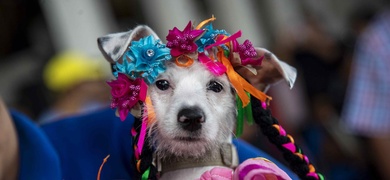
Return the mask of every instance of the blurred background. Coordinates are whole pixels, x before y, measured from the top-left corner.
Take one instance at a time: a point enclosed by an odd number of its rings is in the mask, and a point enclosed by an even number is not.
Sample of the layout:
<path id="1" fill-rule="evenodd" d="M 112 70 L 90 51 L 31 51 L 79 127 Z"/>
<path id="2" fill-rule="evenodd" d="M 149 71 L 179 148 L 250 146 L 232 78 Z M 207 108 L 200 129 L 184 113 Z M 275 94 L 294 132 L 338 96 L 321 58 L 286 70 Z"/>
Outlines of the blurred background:
<path id="1" fill-rule="evenodd" d="M 341 116 L 356 39 L 379 10 L 387 3 L 383 0 L 348 0 L 344 1 L 334 0 L 321 1 L 313 0 L 296 0 L 292 1 L 272 0 L 199 0 L 195 1 L 185 0 L 82 0 L 0 0 L 0 94 L 9 106 L 25 113 L 38 123 L 47 123 L 65 116 L 88 112 L 101 108 L 108 107 L 110 99 L 108 86 L 104 83 L 111 78 L 111 69 L 98 50 L 96 41 L 97 37 L 110 33 L 129 30 L 138 24 L 146 24 L 156 31 L 164 42 L 169 29 L 176 27 L 183 29 L 189 20 L 198 23 L 214 15 L 217 19 L 212 25 L 217 29 L 224 29 L 233 34 L 242 29 L 243 35 L 240 40 L 250 39 L 255 46 L 267 48 L 273 52 L 281 59 L 298 69 L 298 77 L 295 87 L 290 91 L 286 84 L 281 83 L 271 88 L 269 94 L 273 97 L 272 106 L 273 113 L 288 132 L 292 134 L 320 171 L 329 179 L 379 179 L 377 165 L 372 161 L 363 145 L 364 139 L 350 134 L 345 130 Z M 268 143 L 257 130 L 253 129 L 245 134 L 242 138 L 278 157 L 273 146 Z"/>

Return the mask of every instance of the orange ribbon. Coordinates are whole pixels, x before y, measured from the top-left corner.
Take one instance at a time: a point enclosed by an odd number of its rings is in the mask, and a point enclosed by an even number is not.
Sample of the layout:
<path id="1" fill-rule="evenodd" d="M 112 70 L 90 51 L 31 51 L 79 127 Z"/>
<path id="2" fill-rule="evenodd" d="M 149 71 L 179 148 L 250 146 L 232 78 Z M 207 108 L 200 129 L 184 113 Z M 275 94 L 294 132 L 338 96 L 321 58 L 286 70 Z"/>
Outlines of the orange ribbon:
<path id="1" fill-rule="evenodd" d="M 271 100 L 272 98 L 254 87 L 249 83 L 235 71 L 229 59 L 224 56 L 224 53 L 222 49 L 220 49 L 217 55 L 220 58 L 218 58 L 227 69 L 226 73 L 230 81 L 235 89 L 237 94 L 241 100 L 243 104 L 243 107 L 245 107 L 250 103 L 250 99 L 249 98 L 245 92 L 249 93 L 258 99 L 263 102 L 267 102 L 267 100 Z"/>
<path id="2" fill-rule="evenodd" d="M 272 98 L 254 87 L 249 83 L 235 71 L 229 59 L 224 56 L 224 51 L 220 47 L 217 56 L 220 58 L 218 58 L 227 69 L 226 73 L 230 81 L 235 89 L 238 96 L 241 99 L 242 103 L 242 107 L 246 107 L 250 102 L 250 100 L 246 92 L 250 93 L 252 95 L 258 99 L 263 102 L 267 102 L 267 100 L 271 100 Z M 234 39 L 241 36 L 241 32 L 240 31 L 229 37 L 223 37 L 222 40 L 212 46 L 208 47 L 209 48 L 220 44 L 227 43 L 226 45 L 229 47 L 231 46 L 226 41 L 229 41 L 234 38 Z M 208 19 L 201 22 L 195 29 L 199 29 L 201 28 L 206 24 L 212 21 L 216 20 L 216 19 L 213 14 L 213 16 L 212 17 Z"/>
<path id="3" fill-rule="evenodd" d="M 147 108 L 148 126 L 150 127 L 150 125 L 154 123 L 156 121 L 156 117 L 154 109 L 150 96 L 146 96 L 145 101 L 145 106 L 147 106 L 143 108 Z"/>
<path id="4" fill-rule="evenodd" d="M 101 176 L 102 169 L 104 165 L 107 161 L 110 156 L 111 155 L 107 155 L 103 160 L 102 164 L 100 166 L 97 176 L 97 180 L 100 180 L 100 176 Z"/>
<path id="5" fill-rule="evenodd" d="M 181 55 L 175 58 L 175 64 L 181 67 L 188 67 L 192 65 L 194 61 L 192 58 L 184 54 Z"/>
<path id="6" fill-rule="evenodd" d="M 194 29 L 198 29 L 197 30 L 201 28 L 206 24 L 212 21 L 216 20 L 216 19 L 213 14 L 212 17 L 203 21 L 197 25 L 198 26 Z"/>

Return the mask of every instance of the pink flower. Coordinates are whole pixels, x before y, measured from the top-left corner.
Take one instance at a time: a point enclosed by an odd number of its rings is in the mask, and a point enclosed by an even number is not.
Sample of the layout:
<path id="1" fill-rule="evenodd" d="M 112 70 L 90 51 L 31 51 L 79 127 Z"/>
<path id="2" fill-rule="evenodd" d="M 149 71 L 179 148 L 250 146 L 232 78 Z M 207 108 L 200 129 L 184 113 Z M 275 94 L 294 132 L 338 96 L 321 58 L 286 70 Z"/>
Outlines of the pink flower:
<path id="1" fill-rule="evenodd" d="M 111 108 L 117 108 L 119 113 L 120 118 L 123 122 L 126 118 L 131 109 L 135 106 L 138 101 L 145 101 L 147 90 L 147 86 L 143 79 L 142 78 L 138 78 L 133 81 L 133 80 L 129 79 L 126 75 L 122 73 L 118 73 L 118 77 L 117 79 L 107 83 L 111 88 L 111 93 L 112 97 Z"/>
<path id="2" fill-rule="evenodd" d="M 178 30 L 175 26 L 172 30 L 169 30 L 169 34 L 166 36 L 166 40 L 168 41 L 166 45 L 168 48 L 171 48 L 171 55 L 174 56 L 178 56 L 182 54 L 191 53 L 197 51 L 198 46 L 196 45 L 195 40 L 196 38 L 204 32 L 204 30 L 192 30 L 192 27 L 191 20 L 187 25 L 183 31 Z"/>
<path id="3" fill-rule="evenodd" d="M 130 86 L 132 85 L 132 81 L 124 74 L 122 73 L 118 73 L 118 79 L 110 82 L 107 82 L 108 85 L 111 86 L 111 95 L 115 98 L 119 98 L 124 96 L 130 92 Z"/>

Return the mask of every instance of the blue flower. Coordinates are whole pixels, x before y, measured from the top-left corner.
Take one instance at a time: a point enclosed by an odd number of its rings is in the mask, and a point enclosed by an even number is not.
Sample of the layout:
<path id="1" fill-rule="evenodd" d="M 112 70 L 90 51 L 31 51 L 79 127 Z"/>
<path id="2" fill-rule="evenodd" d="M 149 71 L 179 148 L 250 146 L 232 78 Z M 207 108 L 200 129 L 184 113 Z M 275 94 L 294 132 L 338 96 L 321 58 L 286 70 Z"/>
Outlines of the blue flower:
<path id="1" fill-rule="evenodd" d="M 130 75 L 132 70 L 134 67 L 133 65 L 129 64 L 127 60 L 124 59 L 123 62 L 123 64 L 121 64 L 117 62 L 116 63 L 114 67 L 114 69 L 117 71 L 113 72 L 113 74 L 115 77 L 118 77 L 118 73 L 122 73 L 125 74 Z"/>
<path id="2" fill-rule="evenodd" d="M 196 43 L 198 47 L 198 51 L 201 52 L 203 52 L 205 47 L 209 45 L 213 44 L 216 42 L 215 38 L 219 35 L 224 35 L 229 36 L 231 35 L 224 30 L 214 30 L 212 24 L 210 24 L 206 26 L 205 29 L 206 30 L 202 37 L 197 40 Z"/>
<path id="3" fill-rule="evenodd" d="M 141 77 L 145 79 L 149 84 L 154 82 L 154 81 L 160 73 L 165 72 L 165 66 L 164 61 L 171 60 L 170 49 L 165 46 L 160 40 L 157 40 L 151 35 L 136 41 L 132 41 L 132 44 L 126 52 L 123 58 L 123 62 L 124 62 L 121 66 L 117 65 L 117 69 L 127 74 L 133 78 L 137 78 Z"/>

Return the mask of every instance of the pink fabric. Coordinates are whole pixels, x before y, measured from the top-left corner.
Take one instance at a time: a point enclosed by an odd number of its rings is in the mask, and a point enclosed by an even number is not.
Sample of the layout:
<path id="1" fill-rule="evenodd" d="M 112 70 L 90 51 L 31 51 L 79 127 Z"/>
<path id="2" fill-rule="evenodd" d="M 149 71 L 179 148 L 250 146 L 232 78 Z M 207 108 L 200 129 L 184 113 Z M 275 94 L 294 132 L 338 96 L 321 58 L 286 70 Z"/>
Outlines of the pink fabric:
<path id="1" fill-rule="evenodd" d="M 282 170 L 275 164 L 272 162 L 263 158 L 255 158 L 253 159 L 249 159 L 240 164 L 236 169 L 233 176 L 233 180 L 269 180 L 273 179 L 282 180 L 290 180 L 291 178 Z"/>
<path id="2" fill-rule="evenodd" d="M 200 180 L 232 180 L 233 170 L 229 168 L 223 167 L 216 167 L 212 169 L 203 173 L 199 179 Z"/>
<path id="3" fill-rule="evenodd" d="M 249 159 L 240 164 L 234 171 L 231 169 L 224 167 L 216 167 L 202 174 L 199 180 L 291 180 L 291 178 L 282 170 L 278 167 L 272 162 L 266 159 L 262 158 L 252 158 L 254 159 Z"/>
<path id="4" fill-rule="evenodd" d="M 207 56 L 203 53 L 199 53 L 198 56 L 199 61 L 208 68 L 208 70 L 214 74 L 214 75 L 219 76 L 225 73 L 227 69 L 226 68 L 221 62 L 215 61 L 215 62 L 212 60 Z"/>

